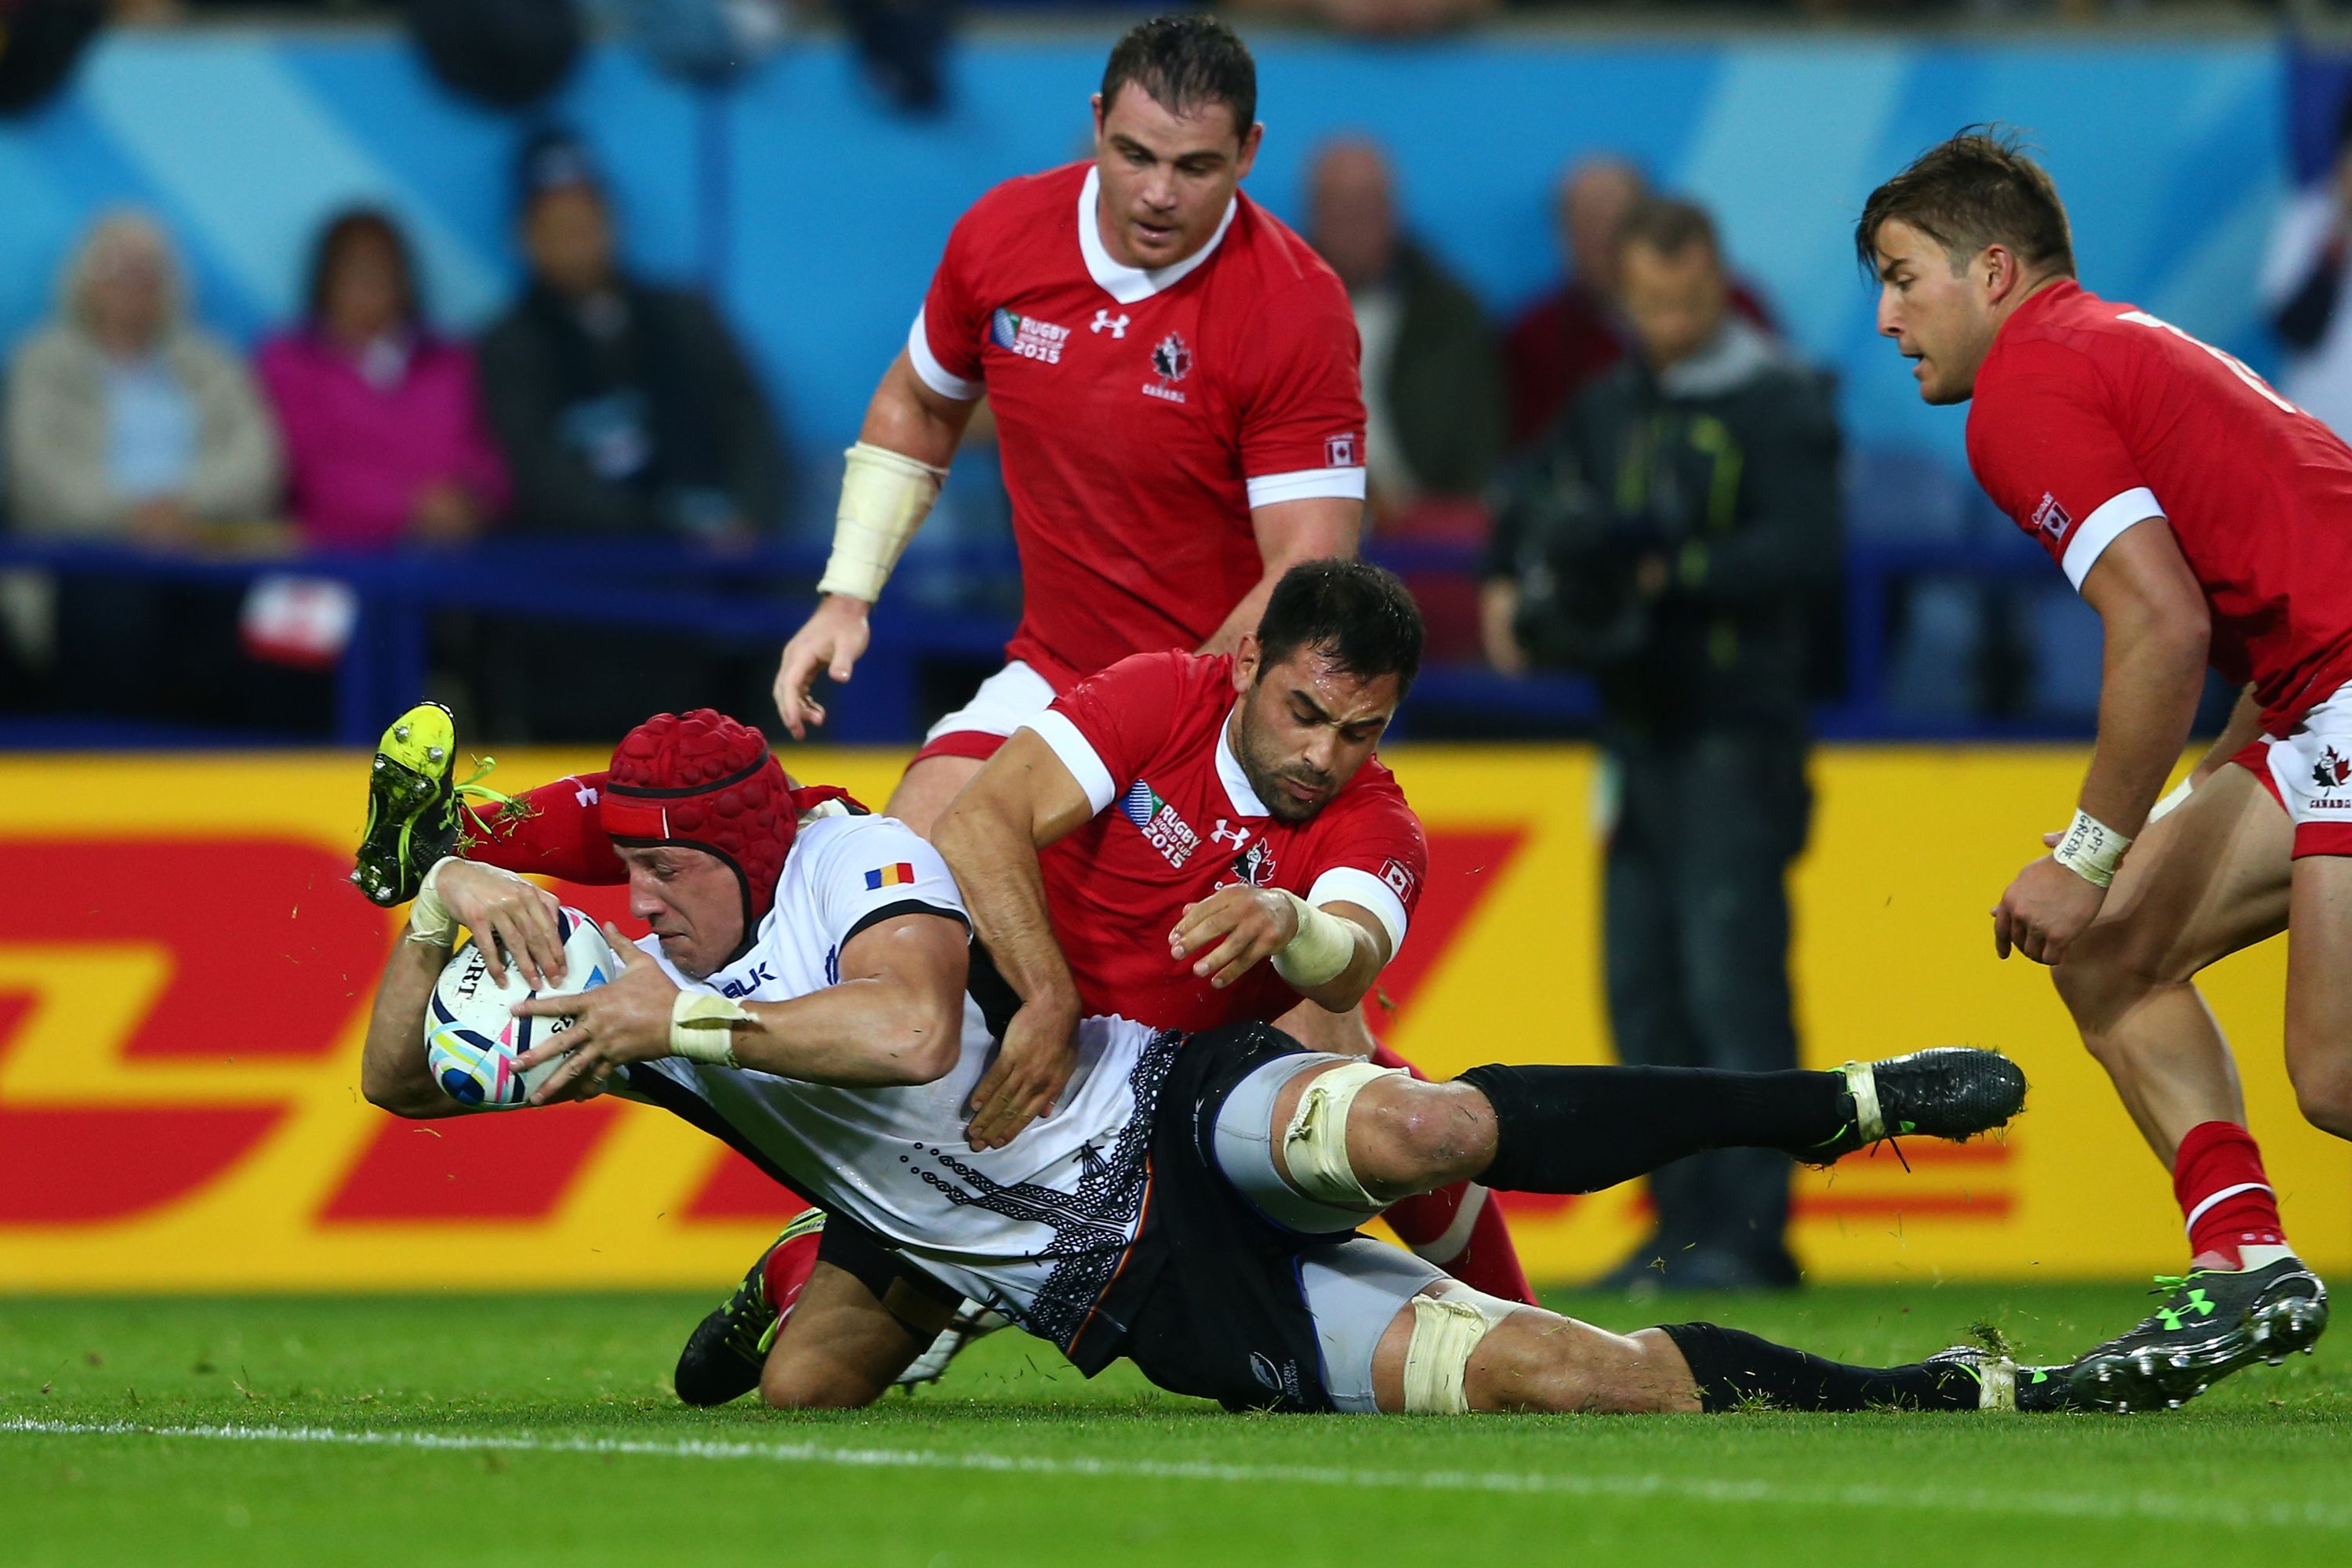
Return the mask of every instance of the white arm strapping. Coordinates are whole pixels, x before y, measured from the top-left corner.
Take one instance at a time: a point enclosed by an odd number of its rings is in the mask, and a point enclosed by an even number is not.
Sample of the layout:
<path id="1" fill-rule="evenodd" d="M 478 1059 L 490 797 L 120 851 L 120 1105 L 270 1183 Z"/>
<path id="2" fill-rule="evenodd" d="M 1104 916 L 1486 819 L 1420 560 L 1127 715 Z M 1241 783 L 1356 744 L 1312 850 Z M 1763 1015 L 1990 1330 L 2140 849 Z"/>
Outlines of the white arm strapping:
<path id="1" fill-rule="evenodd" d="M 875 602 L 901 553 L 935 502 L 947 470 L 862 440 L 848 448 L 833 547 L 817 591 Z"/>
<path id="2" fill-rule="evenodd" d="M 1298 921 L 1295 937 L 1272 957 L 1276 973 L 1293 987 L 1304 991 L 1323 985 L 1344 972 L 1355 954 L 1355 923 L 1311 904 L 1285 889 L 1274 889 L 1293 905 Z"/>
<path id="3" fill-rule="evenodd" d="M 2053 852 L 2053 859 L 2102 889 L 2110 886 L 2116 873 L 2133 840 L 2121 835 L 2079 808 Z"/>
<path id="4" fill-rule="evenodd" d="M 732 999 L 709 993 L 681 989 L 673 1003 L 670 1045 L 672 1054 L 698 1061 L 733 1068 L 740 1065 L 732 1046 L 733 1025 L 753 1021 L 751 1014 Z"/>
<path id="5" fill-rule="evenodd" d="M 409 929 L 404 940 L 446 950 L 452 946 L 457 924 L 437 892 L 437 878 L 445 867 L 457 861 L 458 857 L 448 856 L 435 863 L 424 878 L 410 910 Z"/>

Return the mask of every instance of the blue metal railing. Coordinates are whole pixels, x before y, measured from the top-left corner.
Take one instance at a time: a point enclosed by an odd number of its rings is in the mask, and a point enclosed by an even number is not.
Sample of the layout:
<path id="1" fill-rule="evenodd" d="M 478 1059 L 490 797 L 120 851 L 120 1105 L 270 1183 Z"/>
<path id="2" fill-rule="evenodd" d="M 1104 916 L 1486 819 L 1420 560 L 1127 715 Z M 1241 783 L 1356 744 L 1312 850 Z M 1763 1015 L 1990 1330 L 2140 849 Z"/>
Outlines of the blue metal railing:
<path id="1" fill-rule="evenodd" d="M 461 550 L 221 558 L 158 553 L 111 546 L 44 543 L 0 538 L 0 568 L 231 586 L 289 572 L 345 582 L 359 600 L 359 624 L 336 669 L 334 737 L 342 745 L 369 744 L 388 714 L 412 702 L 427 680 L 427 618 L 438 609 L 680 634 L 779 647 L 804 619 L 824 551 L 814 542 L 776 543 L 736 552 L 696 551 L 667 542 L 494 539 Z M 1886 704 L 1890 609 L 1896 585 L 1909 578 L 1948 577 L 1983 582 L 2047 581 L 2051 568 L 2037 551 L 1963 542 L 1896 544 L 1851 543 L 1844 557 L 1845 699 L 1817 712 L 1821 733 L 1839 739 L 2009 739 L 2068 737 L 2084 732 L 2080 718 L 2029 718 L 1996 721 L 1902 714 Z M 1012 632 L 1011 615 L 939 607 L 894 592 L 875 608 L 872 642 L 856 674 L 857 701 L 835 703 L 825 739 L 845 744 L 901 744 L 919 733 L 919 668 L 928 658 L 989 658 Z M 1591 721 L 1594 707 L 1589 682 L 1563 674 L 1512 679 L 1475 666 L 1438 665 L 1426 670 L 1399 729 L 1410 732 L 1413 710 L 1444 709 L 1458 731 L 1464 715 L 1492 715 L 1498 729 L 1515 734 L 1573 730 Z M 926 575 L 1011 591 L 1018 571 L 1009 545 L 992 543 L 929 550 L 921 563 Z M 1480 553 L 1475 544 L 1383 541 L 1367 552 L 1400 574 L 1475 576 Z M 100 743 L 104 728 L 49 724 L 25 732 Z M 196 735 L 165 735 L 162 740 L 202 743 Z"/>

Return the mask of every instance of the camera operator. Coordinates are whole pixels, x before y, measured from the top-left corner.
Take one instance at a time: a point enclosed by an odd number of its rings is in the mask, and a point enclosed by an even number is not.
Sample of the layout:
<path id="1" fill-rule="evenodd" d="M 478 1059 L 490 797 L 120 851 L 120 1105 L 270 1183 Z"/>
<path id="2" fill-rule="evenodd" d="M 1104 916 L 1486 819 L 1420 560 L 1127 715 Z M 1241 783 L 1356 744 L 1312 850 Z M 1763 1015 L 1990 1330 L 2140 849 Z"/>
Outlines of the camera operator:
<path id="1" fill-rule="evenodd" d="M 1601 697 L 1607 998 L 1619 1054 L 1629 1064 L 1763 1070 L 1795 1068 L 1785 871 L 1805 841 L 1810 808 L 1807 718 L 1813 656 L 1839 571 L 1838 436 L 1826 380 L 1730 309 L 1727 274 L 1709 216 L 1687 202 L 1651 198 L 1633 210 L 1620 234 L 1620 300 L 1640 352 L 1590 386 L 1503 481 L 1482 606 L 1489 658 L 1507 673 L 1539 666 L 1589 670 Z M 1602 1283 L 1625 1288 L 1759 1289 L 1794 1286 L 1799 1275 L 1786 1246 L 1790 1164 L 1779 1154 L 1743 1151 L 1697 1155 L 1652 1177 L 1657 1233 Z"/>

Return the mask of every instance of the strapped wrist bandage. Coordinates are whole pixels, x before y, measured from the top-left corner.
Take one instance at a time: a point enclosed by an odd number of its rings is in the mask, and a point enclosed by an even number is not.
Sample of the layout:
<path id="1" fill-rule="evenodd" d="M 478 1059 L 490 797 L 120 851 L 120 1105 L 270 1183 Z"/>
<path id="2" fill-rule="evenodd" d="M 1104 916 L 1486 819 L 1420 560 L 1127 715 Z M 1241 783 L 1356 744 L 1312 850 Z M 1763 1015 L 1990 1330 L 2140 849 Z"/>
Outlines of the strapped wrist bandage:
<path id="1" fill-rule="evenodd" d="M 1292 904 L 1297 919 L 1297 931 L 1292 940 L 1274 955 L 1272 962 L 1277 974 L 1296 988 L 1307 989 L 1322 985 L 1343 973 L 1355 953 L 1353 923 L 1310 904 L 1295 894 L 1278 889 L 1274 890 Z"/>
<path id="2" fill-rule="evenodd" d="M 2116 869 L 2133 840 L 2124 837 L 2079 808 L 2053 854 L 2056 861 L 2102 889 L 2110 886 Z"/>
<path id="3" fill-rule="evenodd" d="M 818 587 L 819 594 L 837 594 L 874 603 L 905 547 L 933 505 L 947 470 L 862 440 L 848 448 L 833 547 Z"/>
<path id="4" fill-rule="evenodd" d="M 404 940 L 447 950 L 453 944 L 457 923 L 437 893 L 437 879 L 442 870 L 460 858 L 450 855 L 435 863 L 423 879 L 409 913 L 409 929 Z"/>
<path id="5" fill-rule="evenodd" d="M 734 1000 L 706 992 L 680 990 L 673 1005 L 669 1039 L 671 1054 L 703 1062 L 730 1067 L 740 1066 L 732 1048 L 732 1025 L 754 1021 L 751 1014 Z"/>

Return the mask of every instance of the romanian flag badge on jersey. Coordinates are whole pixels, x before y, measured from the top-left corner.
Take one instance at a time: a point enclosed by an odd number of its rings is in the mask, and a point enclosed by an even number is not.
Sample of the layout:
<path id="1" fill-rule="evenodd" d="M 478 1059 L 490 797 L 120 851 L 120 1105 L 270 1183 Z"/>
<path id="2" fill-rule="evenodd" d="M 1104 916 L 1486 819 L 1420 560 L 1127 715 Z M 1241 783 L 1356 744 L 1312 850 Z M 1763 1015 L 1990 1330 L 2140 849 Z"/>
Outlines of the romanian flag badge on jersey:
<path id="1" fill-rule="evenodd" d="M 877 890 L 887 887 L 913 884 L 916 879 L 916 872 L 911 863 L 902 862 L 867 871 L 864 878 L 867 890 Z"/>

